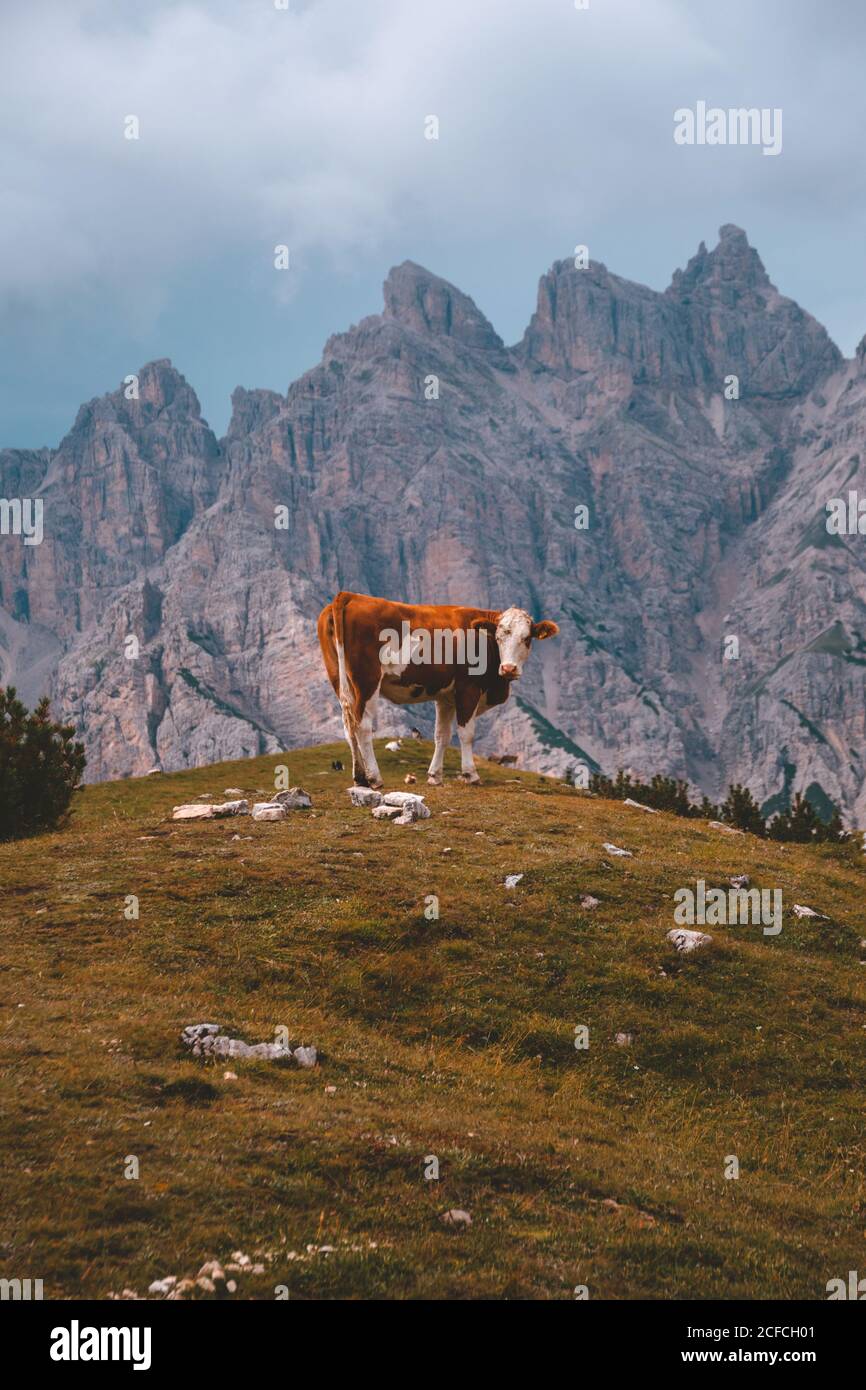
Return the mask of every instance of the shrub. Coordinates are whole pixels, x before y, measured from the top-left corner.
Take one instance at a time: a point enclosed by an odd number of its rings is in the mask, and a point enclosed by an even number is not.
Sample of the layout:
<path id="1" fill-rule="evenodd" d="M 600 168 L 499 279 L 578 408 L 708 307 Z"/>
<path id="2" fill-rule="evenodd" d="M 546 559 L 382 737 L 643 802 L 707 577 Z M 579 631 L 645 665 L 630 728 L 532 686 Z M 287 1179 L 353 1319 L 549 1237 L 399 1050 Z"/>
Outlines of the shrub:
<path id="1" fill-rule="evenodd" d="M 830 821 L 824 822 L 808 800 L 796 792 L 792 808 L 786 813 L 780 813 L 770 824 L 768 830 L 769 837 L 776 840 L 804 843 L 827 842 L 844 843 L 850 839 L 850 833 L 845 830 L 838 809 L 834 806 Z"/>
<path id="2" fill-rule="evenodd" d="M 845 830 L 838 808 L 833 806 L 830 820 L 823 821 L 810 802 L 797 792 L 791 810 L 776 816 L 768 826 L 750 790 L 739 784 L 729 786 L 725 802 L 719 808 L 704 795 L 699 805 L 690 802 L 688 782 L 655 774 L 647 784 L 619 769 L 614 780 L 600 773 L 591 776 L 590 790 L 601 797 L 622 800 L 630 798 L 652 807 L 686 817 L 718 820 L 759 837 L 769 837 L 775 840 L 808 843 L 824 842 L 845 843 L 851 840 L 851 833 Z"/>
<path id="3" fill-rule="evenodd" d="M 85 767 L 84 745 L 74 741 L 74 727 L 56 723 L 50 719 L 48 698 L 42 699 L 32 713 L 17 699 L 14 687 L 0 688 L 0 841 L 17 838 L 39 831 L 55 828 L 62 821 Z"/>
<path id="4" fill-rule="evenodd" d="M 766 836 L 766 824 L 759 807 L 748 789 L 739 784 L 729 786 L 727 798 L 720 809 L 719 819 L 734 827 L 761 837 Z"/>

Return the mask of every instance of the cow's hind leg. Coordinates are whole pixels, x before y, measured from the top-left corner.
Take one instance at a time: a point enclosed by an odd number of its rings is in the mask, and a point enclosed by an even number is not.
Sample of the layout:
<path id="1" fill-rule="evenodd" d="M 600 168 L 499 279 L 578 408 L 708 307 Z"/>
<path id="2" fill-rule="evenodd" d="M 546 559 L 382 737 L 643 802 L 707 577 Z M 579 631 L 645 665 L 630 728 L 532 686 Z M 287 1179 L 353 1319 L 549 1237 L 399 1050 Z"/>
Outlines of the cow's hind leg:
<path id="1" fill-rule="evenodd" d="M 435 737 L 435 747 L 433 757 L 428 769 L 428 785 L 441 785 L 445 752 L 451 740 L 455 710 L 454 702 L 446 696 L 436 700 Z"/>
<path id="2" fill-rule="evenodd" d="M 358 723 L 356 736 L 368 785 L 377 789 L 383 786 L 381 774 L 376 759 L 373 742 L 373 724 L 379 693 L 375 692 L 367 701 L 361 717 Z"/>
<path id="3" fill-rule="evenodd" d="M 458 720 L 458 733 L 461 749 L 461 768 L 460 779 L 470 784 L 479 784 L 481 780 L 475 768 L 473 753 L 473 745 L 476 719 L 474 714 L 466 723 L 461 725 Z"/>
<path id="4" fill-rule="evenodd" d="M 369 786 L 368 780 L 364 768 L 364 764 L 356 734 L 344 709 L 343 716 L 343 723 L 345 736 L 351 751 L 353 783 L 359 786 Z"/>

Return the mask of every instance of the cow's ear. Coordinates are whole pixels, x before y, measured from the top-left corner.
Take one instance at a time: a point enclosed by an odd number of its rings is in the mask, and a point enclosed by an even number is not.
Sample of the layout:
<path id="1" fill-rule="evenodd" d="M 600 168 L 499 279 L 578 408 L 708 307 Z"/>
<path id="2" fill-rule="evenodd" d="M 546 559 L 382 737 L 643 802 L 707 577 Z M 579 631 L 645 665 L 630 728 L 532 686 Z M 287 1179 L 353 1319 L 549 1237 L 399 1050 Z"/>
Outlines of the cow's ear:
<path id="1" fill-rule="evenodd" d="M 559 631 L 559 627 L 555 622 L 548 620 L 543 620 L 537 623 L 533 623 L 531 630 L 531 636 L 537 640 L 544 640 L 558 635 Z"/>
<path id="2" fill-rule="evenodd" d="M 470 628 L 477 630 L 483 630 L 487 632 L 492 636 L 496 636 L 497 622 L 487 619 L 477 618 L 470 621 Z"/>

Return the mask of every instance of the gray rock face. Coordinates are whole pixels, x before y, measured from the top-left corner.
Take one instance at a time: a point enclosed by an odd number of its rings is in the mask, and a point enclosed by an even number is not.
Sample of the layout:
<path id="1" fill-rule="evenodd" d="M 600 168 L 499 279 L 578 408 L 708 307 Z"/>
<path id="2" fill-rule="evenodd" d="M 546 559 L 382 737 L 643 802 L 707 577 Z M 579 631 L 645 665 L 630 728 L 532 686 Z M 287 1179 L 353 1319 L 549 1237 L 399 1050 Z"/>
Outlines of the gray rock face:
<path id="1" fill-rule="evenodd" d="M 541 279 L 536 310 L 520 344 L 508 349 L 468 296 L 408 261 L 386 280 L 383 312 L 328 340 L 321 363 L 286 392 L 236 390 L 228 435 L 216 441 L 186 381 L 165 361 L 141 369 L 138 401 L 119 391 L 86 405 L 58 450 L 0 452 L 0 496 L 44 499 L 44 541 L 39 547 L 0 537 L 0 682 L 16 683 L 32 699 L 45 690 L 86 739 L 90 779 L 179 768 L 342 737 L 341 721 L 317 651 L 315 620 L 321 605 L 341 587 L 415 601 L 521 605 L 560 623 L 561 640 L 538 645 L 504 709 L 479 721 L 478 751 L 519 756 L 521 767 L 560 773 L 571 764 L 681 776 L 714 797 L 740 779 L 770 808 L 799 791 L 836 800 L 855 822 L 866 823 L 864 535 L 830 536 L 824 504 L 856 488 L 866 498 L 866 339 L 852 362 L 844 361 L 819 324 L 776 290 L 743 232 L 727 225 L 713 250 L 702 246 L 662 294 L 623 280 L 596 263 L 581 271 L 561 260 Z M 390 734 L 433 729 L 430 707 L 380 710 Z M 587 507 L 588 528 L 574 527 L 580 506 Z M 435 375 L 439 399 L 424 393 Z"/>

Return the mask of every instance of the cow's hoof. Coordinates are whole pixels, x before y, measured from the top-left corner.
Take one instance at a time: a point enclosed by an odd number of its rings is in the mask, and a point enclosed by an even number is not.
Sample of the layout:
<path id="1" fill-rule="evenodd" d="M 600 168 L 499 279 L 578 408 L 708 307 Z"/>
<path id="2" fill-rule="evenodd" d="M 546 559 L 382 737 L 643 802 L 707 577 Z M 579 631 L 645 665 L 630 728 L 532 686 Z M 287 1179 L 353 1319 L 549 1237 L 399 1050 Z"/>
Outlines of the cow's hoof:
<path id="1" fill-rule="evenodd" d="M 427 780 L 427 784 L 431 786 L 440 786 L 444 783 L 441 775 L 428 775 Z"/>
<path id="2" fill-rule="evenodd" d="M 480 785 L 481 781 L 480 776 L 476 773 L 459 773 L 457 779 L 468 785 Z"/>
<path id="3" fill-rule="evenodd" d="M 381 790 L 384 785 L 383 781 L 381 780 L 370 781 L 369 784 L 370 788 L 377 790 Z"/>

